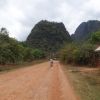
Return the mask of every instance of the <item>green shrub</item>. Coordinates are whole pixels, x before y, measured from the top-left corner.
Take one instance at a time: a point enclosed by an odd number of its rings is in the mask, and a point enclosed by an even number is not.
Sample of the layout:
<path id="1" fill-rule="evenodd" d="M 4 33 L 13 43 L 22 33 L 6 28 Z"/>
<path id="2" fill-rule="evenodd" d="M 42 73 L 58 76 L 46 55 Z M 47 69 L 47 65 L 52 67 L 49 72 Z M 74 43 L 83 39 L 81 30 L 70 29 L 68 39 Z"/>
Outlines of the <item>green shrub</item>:
<path id="1" fill-rule="evenodd" d="M 43 51 L 38 49 L 34 49 L 32 52 L 33 55 L 35 59 L 38 59 L 46 57 L 45 56 L 45 55 Z"/>
<path id="2" fill-rule="evenodd" d="M 7 32 L 6 33 L 6 29 L 2 29 L 0 32 L 0 64 L 15 64 L 27 61 L 32 61 L 36 59 L 40 59 L 44 57 L 44 52 L 38 49 L 34 49 L 27 47 L 28 46 L 24 43 L 26 42 L 19 42 L 15 39 L 14 38 L 10 38 Z"/>
<path id="3" fill-rule="evenodd" d="M 66 63 L 71 63 L 83 65 L 94 65 L 94 61 L 95 63 L 94 59 L 95 61 L 94 57 L 95 55 L 94 48 L 95 46 L 91 44 L 87 43 L 89 44 L 85 44 L 85 43 L 81 45 L 80 44 L 76 44 L 72 43 L 73 44 L 70 44 L 64 47 L 60 52 L 60 57 L 61 61 L 65 62 Z"/>
<path id="4" fill-rule="evenodd" d="M 100 45 L 100 31 L 96 31 L 98 32 L 94 32 L 91 37 L 90 39 L 91 43 L 98 44 Z"/>

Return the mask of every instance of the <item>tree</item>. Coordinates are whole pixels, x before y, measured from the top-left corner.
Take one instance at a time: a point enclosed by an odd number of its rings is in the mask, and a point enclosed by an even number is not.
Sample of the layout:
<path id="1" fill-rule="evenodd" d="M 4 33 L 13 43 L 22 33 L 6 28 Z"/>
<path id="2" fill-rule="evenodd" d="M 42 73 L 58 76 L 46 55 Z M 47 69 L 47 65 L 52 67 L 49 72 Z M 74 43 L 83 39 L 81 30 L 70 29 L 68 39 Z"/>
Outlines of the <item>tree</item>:
<path id="1" fill-rule="evenodd" d="M 99 44 L 100 46 L 100 31 L 96 31 L 98 32 L 94 32 L 91 37 L 90 41 L 95 44 Z"/>
<path id="2" fill-rule="evenodd" d="M 45 57 L 45 55 L 43 51 L 38 49 L 34 49 L 32 52 L 35 59 L 40 59 Z"/>
<path id="3" fill-rule="evenodd" d="M 79 45 L 81 44 L 77 44 L 71 43 L 73 44 L 68 44 L 70 45 L 66 44 L 68 45 L 64 47 L 60 52 L 60 57 L 63 62 L 67 63 L 71 63 L 72 65 L 72 63 L 82 65 L 94 65 L 95 63 L 94 64 L 95 60 L 96 59 L 93 59 L 95 55 L 94 51 L 95 45 L 87 43 L 89 44 L 86 44 L 86 43 Z"/>
<path id="4" fill-rule="evenodd" d="M 6 28 L 2 27 L 0 31 L 0 33 L 8 36 L 8 32 Z"/>

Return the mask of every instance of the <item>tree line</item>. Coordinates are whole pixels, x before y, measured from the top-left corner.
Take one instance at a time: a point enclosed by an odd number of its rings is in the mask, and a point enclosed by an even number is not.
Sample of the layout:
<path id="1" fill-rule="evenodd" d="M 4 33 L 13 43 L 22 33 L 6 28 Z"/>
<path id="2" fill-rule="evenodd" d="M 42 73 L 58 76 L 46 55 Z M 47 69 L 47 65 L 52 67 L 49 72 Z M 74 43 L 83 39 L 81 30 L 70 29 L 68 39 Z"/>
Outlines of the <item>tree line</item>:
<path id="1" fill-rule="evenodd" d="M 45 55 L 43 51 L 39 49 L 31 48 L 28 47 L 25 42 L 20 42 L 13 38 L 9 37 L 9 35 L 6 28 L 1 28 L 0 33 L 0 64 L 16 64 L 24 62 L 28 62 L 32 61 L 36 59 L 40 59 L 45 57 Z"/>
<path id="2" fill-rule="evenodd" d="M 46 57 L 46 56 L 50 56 L 50 55 L 46 55 L 48 54 L 44 51 L 40 49 L 34 48 L 29 47 L 26 42 L 20 42 L 13 38 L 9 37 L 9 33 L 8 33 L 6 28 L 1 28 L 0 33 L 0 64 L 16 64 L 26 62 L 30 62 L 37 59 L 42 59 Z M 95 53 L 95 51 L 94 51 L 96 47 L 100 45 L 100 31 L 96 32 L 94 32 L 88 40 L 80 43 L 72 41 L 68 42 L 66 42 L 64 46 L 62 44 L 62 48 L 60 51 L 59 48 L 56 52 L 56 55 L 59 57 L 62 62 L 67 63 L 74 64 L 85 65 L 89 65 L 94 66 L 96 62 L 97 59 L 100 58 L 100 53 Z M 47 53 L 49 54 L 49 52 Z"/>
<path id="3" fill-rule="evenodd" d="M 100 60 L 100 52 L 96 53 L 95 50 L 96 47 L 100 46 L 100 31 L 99 31 L 92 33 L 91 37 L 86 41 L 82 42 L 78 43 L 80 42 L 72 42 L 68 44 L 68 43 L 60 50 L 59 55 L 61 61 L 65 63 L 74 64 L 83 65 L 96 66 L 96 62 L 99 58 Z"/>

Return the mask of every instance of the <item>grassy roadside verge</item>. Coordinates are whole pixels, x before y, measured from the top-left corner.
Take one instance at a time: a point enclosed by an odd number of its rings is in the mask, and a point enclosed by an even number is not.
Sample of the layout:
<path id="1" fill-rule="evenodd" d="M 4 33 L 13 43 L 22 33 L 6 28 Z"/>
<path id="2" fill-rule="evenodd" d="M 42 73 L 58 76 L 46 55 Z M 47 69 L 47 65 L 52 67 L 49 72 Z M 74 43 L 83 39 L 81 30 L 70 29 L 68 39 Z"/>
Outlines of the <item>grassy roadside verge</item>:
<path id="1" fill-rule="evenodd" d="M 40 60 L 35 60 L 31 62 L 25 62 L 20 64 L 12 65 L 0 65 L 0 74 L 2 72 L 9 71 L 20 68 L 26 67 L 37 64 L 47 61 L 44 59 Z"/>
<path id="2" fill-rule="evenodd" d="M 81 100 L 100 100 L 100 70 L 90 71 L 85 71 L 79 70 L 81 69 L 77 67 L 77 68 L 74 67 L 69 65 L 67 66 L 66 64 L 65 69 L 65 74 L 66 72 L 69 76 L 70 81 L 71 81 L 76 92 L 80 97 Z"/>

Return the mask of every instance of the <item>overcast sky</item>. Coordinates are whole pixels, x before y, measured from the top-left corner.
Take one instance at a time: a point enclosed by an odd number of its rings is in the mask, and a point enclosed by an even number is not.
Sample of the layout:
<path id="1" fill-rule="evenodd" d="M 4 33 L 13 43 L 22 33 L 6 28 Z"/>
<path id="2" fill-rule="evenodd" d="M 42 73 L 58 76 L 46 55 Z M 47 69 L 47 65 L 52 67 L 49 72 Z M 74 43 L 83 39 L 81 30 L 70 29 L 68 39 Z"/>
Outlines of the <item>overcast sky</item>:
<path id="1" fill-rule="evenodd" d="M 25 40 L 28 35 L 35 24 L 41 20 L 46 20 L 44 19 L 51 21 L 62 22 L 66 25 L 65 26 L 70 33 L 70 34 L 74 33 L 75 30 L 80 23 L 84 21 L 91 20 L 100 20 L 100 0 L 0 0 L 0 27 L 6 27 L 8 30 L 10 34 L 10 36 L 14 37 L 19 40 Z"/>

